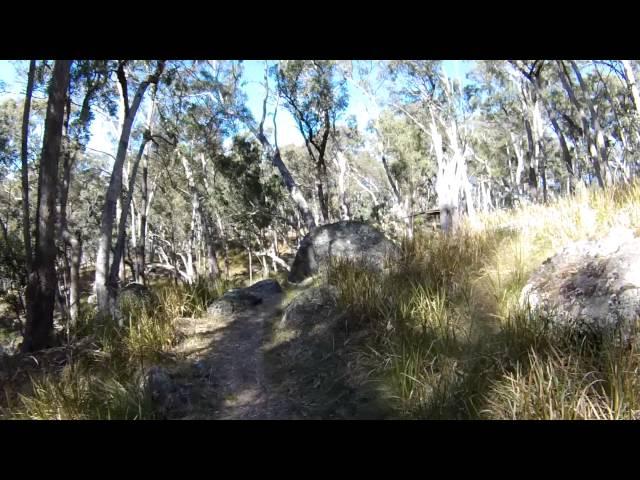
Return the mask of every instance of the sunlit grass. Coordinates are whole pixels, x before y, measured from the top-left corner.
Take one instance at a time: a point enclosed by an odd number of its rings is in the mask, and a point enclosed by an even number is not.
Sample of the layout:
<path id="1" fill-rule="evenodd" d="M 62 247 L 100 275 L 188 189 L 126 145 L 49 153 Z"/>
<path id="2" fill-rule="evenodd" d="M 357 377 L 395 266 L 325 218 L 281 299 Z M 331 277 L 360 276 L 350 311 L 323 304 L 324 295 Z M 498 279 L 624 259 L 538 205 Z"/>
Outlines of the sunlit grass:
<path id="1" fill-rule="evenodd" d="M 364 354 L 376 376 L 382 379 L 393 393 L 399 411 L 410 418 L 484 418 L 507 419 L 637 418 L 640 407 L 639 355 L 608 342 L 594 343 L 551 326 L 546 319 L 532 314 L 519 302 L 522 289 L 532 272 L 548 257 L 572 241 L 600 238 L 619 225 L 640 232 L 640 185 L 636 183 L 606 191 L 582 190 L 573 197 L 560 199 L 547 205 L 530 205 L 511 210 L 482 215 L 474 225 L 465 222 L 456 233 L 448 237 L 439 233 L 419 232 L 402 246 L 402 259 L 385 275 L 369 272 L 352 263 L 336 261 L 326 278 L 339 288 L 341 303 L 356 323 L 371 332 L 369 350 Z"/>
<path id="2" fill-rule="evenodd" d="M 39 419 L 149 419 L 155 416 L 152 406 L 141 386 L 141 375 L 146 367 L 165 361 L 177 338 L 176 319 L 201 316 L 212 301 L 223 293 L 229 284 L 223 281 L 201 281 L 191 285 L 176 285 L 170 282 L 154 285 L 151 301 L 132 301 L 122 306 L 123 324 L 120 328 L 115 320 L 97 322 L 95 312 L 84 306 L 80 320 L 69 334 L 74 342 L 84 342 L 84 346 L 74 356 L 70 356 L 65 366 L 60 370 L 43 371 L 31 376 L 30 392 L 9 400 L 9 405 L 0 413 L 6 418 Z"/>

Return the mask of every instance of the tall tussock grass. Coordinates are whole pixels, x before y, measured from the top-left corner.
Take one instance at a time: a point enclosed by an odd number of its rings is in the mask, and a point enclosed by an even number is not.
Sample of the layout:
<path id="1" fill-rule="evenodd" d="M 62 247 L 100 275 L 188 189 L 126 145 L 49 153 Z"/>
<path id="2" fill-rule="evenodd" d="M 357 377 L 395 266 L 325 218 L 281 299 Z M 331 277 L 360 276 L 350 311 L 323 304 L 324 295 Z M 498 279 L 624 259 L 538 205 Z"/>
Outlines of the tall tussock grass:
<path id="1" fill-rule="evenodd" d="M 121 322 L 110 318 L 98 320 L 94 311 L 87 305 L 83 305 L 78 323 L 69 330 L 69 342 L 82 347 L 68 349 L 67 357 L 62 368 L 30 373 L 28 392 L 5 399 L 6 405 L 0 409 L 0 416 L 6 418 L 29 419 L 153 419 L 155 414 L 142 386 L 142 374 L 147 366 L 171 361 L 170 350 L 177 340 L 176 319 L 201 316 L 212 301 L 223 293 L 228 286 L 227 282 L 222 280 L 211 281 L 201 280 L 190 285 L 165 282 L 151 286 L 151 299 L 129 301 L 121 305 Z"/>
<path id="2" fill-rule="evenodd" d="M 373 273 L 352 262 L 333 262 L 326 279 L 339 288 L 341 305 L 348 311 L 352 321 L 371 332 L 369 347 L 363 354 L 375 378 L 385 384 L 392 393 L 399 411 L 409 418 L 488 419 L 626 419 L 640 417 L 640 356 L 635 347 L 624 348 L 614 341 L 596 341 L 552 326 L 548 319 L 532 314 L 519 301 L 520 294 L 530 275 L 546 258 L 571 241 L 599 238 L 618 225 L 640 232 L 640 183 L 633 183 L 604 191 L 582 189 L 572 197 L 558 199 L 546 205 L 529 205 L 481 216 L 474 224 L 463 223 L 457 231 L 448 236 L 438 232 L 417 232 L 413 239 L 402 241 L 401 259 L 390 265 L 387 273 Z"/>

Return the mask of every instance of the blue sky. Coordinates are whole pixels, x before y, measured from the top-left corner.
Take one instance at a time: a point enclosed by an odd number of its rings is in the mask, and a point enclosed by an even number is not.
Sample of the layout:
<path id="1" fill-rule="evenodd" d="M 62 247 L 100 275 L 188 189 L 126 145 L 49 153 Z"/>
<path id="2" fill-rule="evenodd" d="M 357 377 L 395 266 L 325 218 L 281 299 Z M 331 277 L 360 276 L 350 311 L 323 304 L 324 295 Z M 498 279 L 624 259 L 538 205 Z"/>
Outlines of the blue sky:
<path id="1" fill-rule="evenodd" d="M 3 90 L 10 91 L 15 93 L 19 93 L 21 88 L 24 89 L 24 85 L 16 84 L 16 80 L 17 74 L 14 66 L 12 61 L 4 60 L 0 60 L 0 81 L 5 83 Z M 0 95 L 5 96 L 1 92 Z M 26 78 L 25 80 L 25 86 L 26 84 Z"/>
<path id="2" fill-rule="evenodd" d="M 256 118 L 261 118 L 264 95 L 264 61 L 249 60 L 244 62 L 244 78 L 247 83 L 245 87 L 248 97 L 247 104 Z M 370 104 L 369 100 L 360 90 L 348 83 L 349 106 L 342 116 L 343 120 L 353 115 L 357 119 L 359 128 L 363 131 L 376 108 Z M 289 144 L 303 145 L 303 139 L 297 128 L 293 118 L 281 103 L 278 109 L 277 119 L 278 137 L 278 144 L 281 146 Z M 443 65 L 445 72 L 449 77 L 459 79 L 464 86 L 466 82 L 466 74 L 472 67 L 474 61 L 458 60 L 444 60 Z M 271 81 L 269 89 L 274 90 L 275 86 Z M 264 125 L 272 126 L 271 120 Z M 273 113 L 273 106 L 267 110 Z"/>
<path id="3" fill-rule="evenodd" d="M 264 96 L 263 80 L 264 72 L 264 61 L 251 60 L 244 62 L 245 68 L 245 74 L 244 78 L 247 83 L 245 88 L 248 98 L 248 106 L 256 118 L 260 118 L 262 111 L 262 103 Z M 375 114 L 375 107 L 369 103 L 368 98 L 352 85 L 348 83 L 349 104 L 347 109 L 341 118 L 345 119 L 352 115 L 356 117 L 359 126 L 362 130 L 371 118 L 371 114 Z M 92 139 L 88 147 L 100 150 L 115 153 L 116 143 L 116 134 L 113 121 L 109 122 L 97 115 L 93 128 Z M 303 140 L 292 117 L 281 103 L 277 115 L 278 141 L 279 146 L 290 144 L 303 145 Z M 13 61 L 0 60 L 0 81 L 5 83 L 4 89 L 5 93 L 0 92 L 0 99 L 8 95 L 23 96 L 27 78 L 18 78 Z M 448 76 L 459 79 L 464 85 L 466 73 L 473 67 L 473 61 L 457 60 L 447 60 L 442 63 Z M 271 115 L 265 125 L 268 129 L 272 127 Z M 273 104 L 269 107 L 269 112 L 273 112 Z M 270 84 L 272 90 L 276 85 Z"/>

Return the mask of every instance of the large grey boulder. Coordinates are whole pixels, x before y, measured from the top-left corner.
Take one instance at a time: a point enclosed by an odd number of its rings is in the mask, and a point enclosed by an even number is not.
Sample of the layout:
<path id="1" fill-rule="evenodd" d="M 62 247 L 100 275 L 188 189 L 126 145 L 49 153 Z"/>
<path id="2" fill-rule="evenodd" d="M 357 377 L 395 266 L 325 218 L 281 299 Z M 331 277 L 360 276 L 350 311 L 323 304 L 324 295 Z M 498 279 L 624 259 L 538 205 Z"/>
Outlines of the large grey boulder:
<path id="1" fill-rule="evenodd" d="M 210 315 L 228 315 L 251 308 L 264 302 L 283 292 L 277 280 L 267 279 L 258 282 L 246 288 L 238 288 L 229 290 L 221 297 L 212 303 L 207 310 Z"/>
<path id="2" fill-rule="evenodd" d="M 615 229 L 606 237 L 597 241 L 581 241 L 570 244 L 557 254 L 546 260 L 543 264 L 532 276 L 522 292 L 520 300 L 522 304 L 528 304 L 534 309 L 546 315 L 553 323 L 571 328 L 584 333 L 600 333 L 617 331 L 622 334 L 622 339 L 628 339 L 640 315 L 640 239 L 635 237 L 632 231 L 627 229 Z"/>
<path id="3" fill-rule="evenodd" d="M 151 404 L 156 415 L 160 418 L 165 418 L 174 410 L 179 410 L 184 406 L 186 399 L 186 393 L 182 387 L 173 379 L 169 371 L 165 367 L 154 365 L 141 373 L 139 380 L 139 387 L 143 395 Z"/>
<path id="4" fill-rule="evenodd" d="M 244 291 L 263 300 L 263 301 L 275 295 L 283 293 L 283 291 L 280 285 L 276 280 L 270 279 L 265 279 L 245 288 Z"/>
<path id="5" fill-rule="evenodd" d="M 340 311 L 338 305 L 338 291 L 336 287 L 331 285 L 323 285 L 316 287 L 311 287 L 301 293 L 294 298 L 287 307 L 284 312 L 280 323 L 280 327 L 284 327 L 304 333 L 323 333 L 334 326 L 336 320 L 340 315 Z"/>
<path id="6" fill-rule="evenodd" d="M 321 226 L 315 229 L 306 236 L 301 243 L 293 263 L 288 279 L 291 283 L 298 283 L 319 272 L 322 268 L 327 266 L 332 258 L 346 259 L 358 262 L 363 266 L 381 271 L 384 267 L 386 260 L 390 258 L 397 258 L 399 254 L 399 249 L 377 229 L 365 223 L 353 221 L 343 221 Z"/>

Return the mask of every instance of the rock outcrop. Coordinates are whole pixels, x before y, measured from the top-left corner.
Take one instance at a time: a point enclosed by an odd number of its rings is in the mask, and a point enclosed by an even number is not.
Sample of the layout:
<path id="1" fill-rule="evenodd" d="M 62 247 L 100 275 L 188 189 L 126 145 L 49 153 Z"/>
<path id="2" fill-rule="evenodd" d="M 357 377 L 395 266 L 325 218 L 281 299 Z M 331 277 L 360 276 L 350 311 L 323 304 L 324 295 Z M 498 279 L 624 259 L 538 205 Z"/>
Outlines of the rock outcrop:
<path id="1" fill-rule="evenodd" d="M 208 308 L 208 313 L 212 315 L 229 315 L 255 306 L 273 297 L 282 293 L 282 289 L 277 281 L 270 279 L 265 279 L 245 288 L 238 288 L 229 290 L 221 297 L 212 303 Z"/>
<path id="2" fill-rule="evenodd" d="M 358 262 L 362 265 L 377 270 L 383 270 L 386 260 L 399 256 L 399 249 L 379 231 L 366 223 L 351 221 L 343 221 L 321 226 L 315 229 L 306 236 L 301 243 L 293 263 L 288 279 L 291 283 L 298 283 L 317 273 L 324 267 L 328 265 L 332 258 L 340 258 Z"/>
<path id="3" fill-rule="evenodd" d="M 628 339 L 633 330 L 640 315 L 640 238 L 636 238 L 630 229 L 615 229 L 606 237 L 598 241 L 583 241 L 572 243 L 555 255 L 546 260 L 543 264 L 532 276 L 522 292 L 521 302 L 544 314 L 554 323 L 587 333 L 620 332 L 623 339 Z"/>

